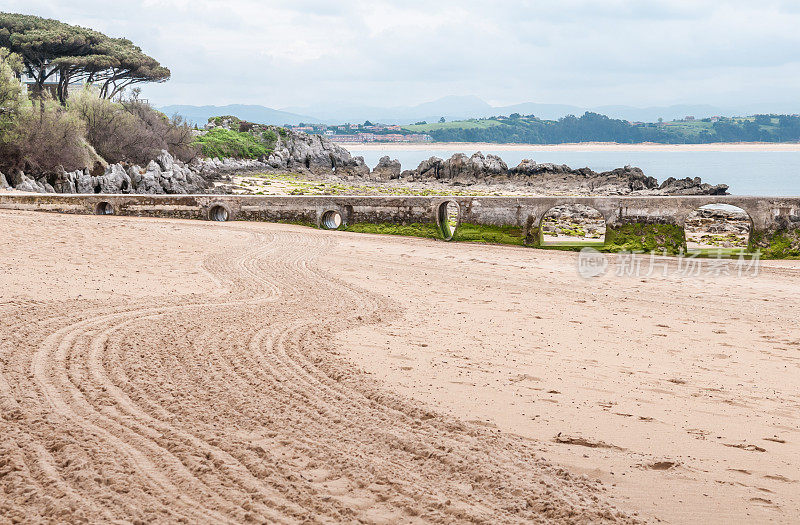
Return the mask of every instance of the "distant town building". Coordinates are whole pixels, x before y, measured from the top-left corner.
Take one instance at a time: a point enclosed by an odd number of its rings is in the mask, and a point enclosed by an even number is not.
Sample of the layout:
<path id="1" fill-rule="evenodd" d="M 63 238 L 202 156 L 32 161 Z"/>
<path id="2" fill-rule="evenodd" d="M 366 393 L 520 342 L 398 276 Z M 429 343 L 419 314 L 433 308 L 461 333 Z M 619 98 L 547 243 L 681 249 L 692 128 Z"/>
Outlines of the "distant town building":
<path id="1" fill-rule="evenodd" d="M 425 134 L 387 134 L 363 133 L 351 134 L 334 134 L 328 136 L 332 141 L 340 143 L 385 142 L 432 142 L 433 138 L 429 135 Z"/>

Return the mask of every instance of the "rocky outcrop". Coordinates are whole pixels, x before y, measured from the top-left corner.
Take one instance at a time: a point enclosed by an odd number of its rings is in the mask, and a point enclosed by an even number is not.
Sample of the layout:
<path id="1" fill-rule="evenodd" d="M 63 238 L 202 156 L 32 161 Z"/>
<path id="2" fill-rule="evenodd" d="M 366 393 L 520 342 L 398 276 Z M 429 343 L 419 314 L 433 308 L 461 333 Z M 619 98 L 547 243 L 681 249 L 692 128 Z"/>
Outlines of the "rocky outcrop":
<path id="1" fill-rule="evenodd" d="M 11 187 L 20 191 L 42 193 L 55 193 L 55 190 L 51 184 L 49 184 L 45 178 L 41 178 L 37 179 L 29 177 L 23 172 L 20 170 L 12 170 L 9 175 L 7 181 Z"/>
<path id="2" fill-rule="evenodd" d="M 394 180 L 400 178 L 401 172 L 401 163 L 396 159 L 391 159 L 387 155 L 380 158 L 378 163 L 372 171 L 371 178 L 374 180 L 383 181 Z"/>
<path id="3" fill-rule="evenodd" d="M 461 153 L 453 155 L 450 159 L 444 160 L 437 157 L 432 157 L 427 160 L 422 161 L 416 170 L 408 170 L 402 173 L 402 178 L 414 181 L 422 181 L 433 180 L 461 185 L 466 185 L 489 181 L 498 182 L 502 179 L 507 181 L 508 167 L 502 159 L 494 155 L 484 156 L 480 151 L 469 157 Z"/>
<path id="4" fill-rule="evenodd" d="M 459 185 L 471 185 L 476 184 L 491 185 L 502 184 L 514 186 L 524 190 L 542 194 L 557 193 L 595 194 L 603 195 L 648 194 L 681 195 L 726 195 L 728 187 L 724 185 L 713 186 L 702 182 L 699 178 L 679 180 L 671 178 L 659 185 L 655 178 L 646 176 L 641 169 L 629 166 L 599 173 L 587 168 L 573 169 L 568 166 L 546 163 L 541 165 L 530 159 L 522 160 L 518 166 L 509 169 L 499 157 L 478 152 L 470 157 L 463 154 L 456 154 L 446 160 L 435 157 L 422 161 L 416 169 L 403 171 L 402 178 L 414 182 L 436 181 Z"/>
<path id="5" fill-rule="evenodd" d="M 135 193 L 150 194 L 189 194 L 204 193 L 214 185 L 197 170 L 175 159 L 168 152 L 163 151 L 156 160 L 152 161 L 144 168 L 135 165 L 127 167 L 121 164 L 111 164 L 99 175 L 94 175 L 87 169 L 70 172 L 63 171 L 34 180 L 20 171 L 12 172 L 11 186 L 20 191 L 44 193 L 96 193 L 119 194 Z"/>
<path id="6" fill-rule="evenodd" d="M 658 188 L 659 192 L 670 195 L 723 195 L 727 194 L 728 186 L 723 184 L 713 186 L 707 183 L 702 183 L 700 177 L 680 179 L 669 177 Z"/>
<path id="7" fill-rule="evenodd" d="M 349 151 L 321 135 L 311 135 L 275 126 L 260 125 L 241 121 L 231 117 L 222 117 L 217 119 L 212 119 L 206 127 L 207 130 L 219 127 L 250 133 L 264 141 L 263 137 L 268 136 L 273 138 L 268 145 L 271 149 L 271 153 L 258 161 L 262 168 L 269 171 L 303 173 L 319 176 L 332 174 L 344 179 L 368 179 L 371 173 L 362 156 L 353 157 Z"/>
<path id="8" fill-rule="evenodd" d="M 0 174 L 0 189 L 7 189 L 11 187 L 7 180 L 5 176 L 1 171 Z"/>

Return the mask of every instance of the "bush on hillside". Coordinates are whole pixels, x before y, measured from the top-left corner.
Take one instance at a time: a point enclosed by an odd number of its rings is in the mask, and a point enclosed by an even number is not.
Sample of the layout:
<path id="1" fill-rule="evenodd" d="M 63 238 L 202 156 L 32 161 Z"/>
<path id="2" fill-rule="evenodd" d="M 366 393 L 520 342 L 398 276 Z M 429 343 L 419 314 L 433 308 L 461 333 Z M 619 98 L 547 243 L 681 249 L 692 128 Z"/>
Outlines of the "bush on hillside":
<path id="1" fill-rule="evenodd" d="M 110 163 L 127 162 L 143 165 L 153 159 L 163 150 L 168 150 L 176 158 L 187 161 L 196 156 L 197 150 L 193 143 L 192 131 L 179 117 L 169 119 L 163 114 L 155 110 L 146 103 L 139 100 L 135 92 L 133 97 L 118 103 L 100 98 L 89 89 L 71 98 L 68 104 L 68 109 L 78 115 L 86 124 L 88 140 L 100 156 Z"/>
<path id="2" fill-rule="evenodd" d="M 56 171 L 59 166 L 69 170 L 91 167 L 95 157 L 91 148 L 85 139 L 86 129 L 84 122 L 75 115 L 67 111 L 59 104 L 51 99 L 23 107 L 16 117 L 11 128 L 3 135 L 4 150 L 1 162 L 4 168 L 13 168 L 42 173 Z"/>
<path id="3" fill-rule="evenodd" d="M 204 135 L 197 137 L 196 142 L 200 147 L 200 150 L 203 156 L 211 158 L 217 157 L 222 158 L 229 157 L 247 159 L 256 159 L 269 154 L 270 152 L 266 145 L 260 142 L 252 135 L 246 132 L 241 132 L 220 128 L 216 128 L 209 131 Z"/>
<path id="4" fill-rule="evenodd" d="M 4 49 L 0 48 L 0 170 L 53 171 L 62 166 L 68 169 L 77 169 L 89 165 L 95 156 L 85 140 L 85 124 L 52 100 L 43 100 L 34 104 L 27 98 L 15 73 L 18 72 L 21 64 L 18 57 Z"/>

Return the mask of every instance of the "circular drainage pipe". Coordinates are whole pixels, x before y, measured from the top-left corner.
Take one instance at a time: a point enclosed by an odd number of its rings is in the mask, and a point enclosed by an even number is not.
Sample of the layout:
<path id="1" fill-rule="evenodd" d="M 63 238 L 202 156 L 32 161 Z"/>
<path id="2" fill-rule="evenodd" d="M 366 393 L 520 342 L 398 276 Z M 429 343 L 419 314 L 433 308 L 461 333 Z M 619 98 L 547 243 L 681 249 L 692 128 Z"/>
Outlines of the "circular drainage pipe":
<path id="1" fill-rule="evenodd" d="M 95 212 L 96 215 L 113 215 L 115 212 L 112 204 L 104 201 L 105 202 L 100 202 L 96 205 Z"/>
<path id="2" fill-rule="evenodd" d="M 330 210 L 325 212 L 322 216 L 321 221 L 321 225 L 323 229 L 330 230 L 336 230 L 340 228 L 343 222 L 342 217 L 338 211 Z"/>
<path id="3" fill-rule="evenodd" d="M 226 207 L 219 205 L 215 205 L 210 208 L 208 216 L 210 221 L 224 222 L 228 221 L 230 217 L 230 214 Z"/>

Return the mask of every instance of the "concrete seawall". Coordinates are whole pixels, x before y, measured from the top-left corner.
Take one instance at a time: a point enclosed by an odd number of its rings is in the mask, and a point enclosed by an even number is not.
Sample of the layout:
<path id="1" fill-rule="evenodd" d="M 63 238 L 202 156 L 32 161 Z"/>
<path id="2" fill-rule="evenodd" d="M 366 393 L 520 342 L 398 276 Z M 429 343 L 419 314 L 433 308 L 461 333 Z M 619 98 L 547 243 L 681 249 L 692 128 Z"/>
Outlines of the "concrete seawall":
<path id="1" fill-rule="evenodd" d="M 800 197 L 687 196 L 683 197 L 650 196 L 558 197 L 451 197 L 403 196 L 239 196 L 217 195 L 81 195 L 50 194 L 22 195 L 0 194 L 0 209 L 36 210 L 67 213 L 165 217 L 212 220 L 244 220 L 294 223 L 320 227 L 330 226 L 324 219 L 329 212 L 338 212 L 343 225 L 359 223 L 394 224 L 440 224 L 443 206 L 452 201 L 459 205 L 459 222 L 485 226 L 513 226 L 522 229 L 526 238 L 537 237 L 542 219 L 549 209 L 562 204 L 582 204 L 598 210 L 604 217 L 609 230 L 627 224 L 659 224 L 683 227 L 686 217 L 701 206 L 709 204 L 726 204 L 739 207 L 748 213 L 752 222 L 751 234 L 760 238 L 777 232 L 800 229 Z"/>

